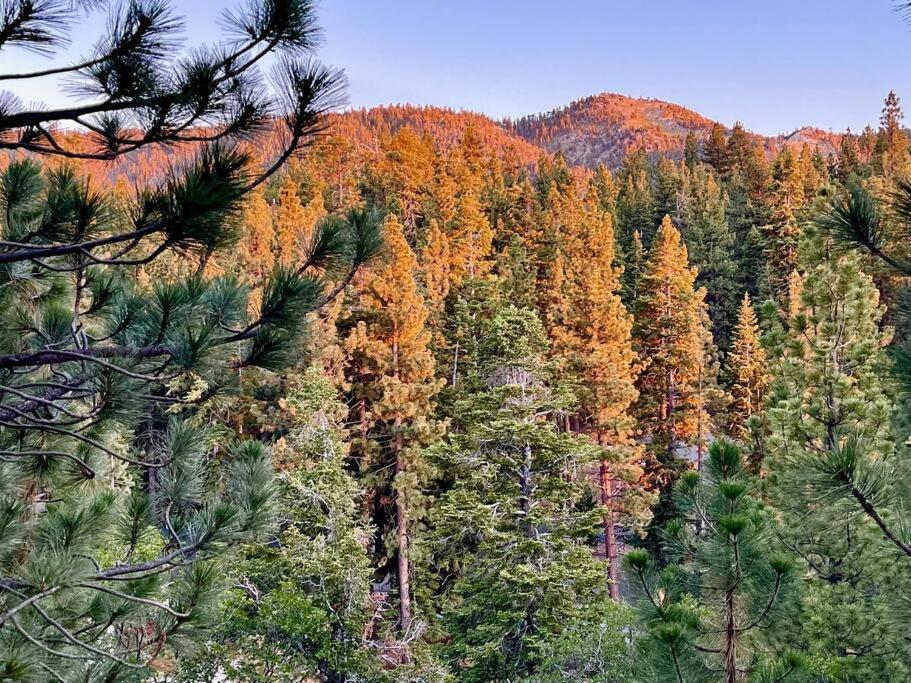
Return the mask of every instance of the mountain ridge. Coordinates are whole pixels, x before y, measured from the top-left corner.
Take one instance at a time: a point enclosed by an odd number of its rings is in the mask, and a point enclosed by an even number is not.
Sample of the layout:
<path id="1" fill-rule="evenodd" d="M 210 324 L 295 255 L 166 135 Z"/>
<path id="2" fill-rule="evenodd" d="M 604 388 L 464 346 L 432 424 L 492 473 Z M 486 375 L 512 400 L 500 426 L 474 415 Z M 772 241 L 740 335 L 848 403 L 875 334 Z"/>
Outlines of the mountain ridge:
<path id="1" fill-rule="evenodd" d="M 450 146 L 469 128 L 476 130 L 489 145 L 505 145 L 522 163 L 533 163 L 539 151 L 563 154 L 571 165 L 593 168 L 600 164 L 617 169 L 628 152 L 641 148 L 651 154 L 682 158 L 687 134 L 692 132 L 700 143 L 705 140 L 717 122 L 685 106 L 654 98 L 632 97 L 616 93 L 605 92 L 575 100 L 562 107 L 513 119 L 497 119 L 476 111 L 429 105 L 396 104 L 354 109 L 338 114 L 336 119 L 344 135 L 360 139 L 367 145 L 366 138 L 390 134 L 406 126 L 431 137 L 444 147 Z M 748 132 L 770 157 L 786 146 L 801 148 L 804 144 L 826 156 L 836 153 L 842 134 L 808 125 L 774 136 Z M 732 129 L 722 124 L 727 133 Z"/>

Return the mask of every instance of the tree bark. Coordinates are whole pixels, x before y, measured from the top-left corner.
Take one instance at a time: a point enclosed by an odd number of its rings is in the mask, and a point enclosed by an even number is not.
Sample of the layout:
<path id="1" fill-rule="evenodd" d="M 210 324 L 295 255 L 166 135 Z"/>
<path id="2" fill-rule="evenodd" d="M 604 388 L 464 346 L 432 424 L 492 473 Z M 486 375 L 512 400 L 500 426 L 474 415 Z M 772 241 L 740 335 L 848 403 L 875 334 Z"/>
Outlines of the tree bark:
<path id="1" fill-rule="evenodd" d="M 675 372 L 673 368 L 668 372 L 667 383 L 666 412 L 668 443 L 668 452 L 671 459 L 676 455 L 676 443 L 677 439 L 676 434 L 675 414 L 676 410 L 676 395 Z"/>
<path id="2" fill-rule="evenodd" d="M 396 511 L 396 537 L 398 553 L 397 565 L 400 605 L 400 620 L 399 627 L 402 634 L 406 634 L 412 622 L 412 607 L 410 591 L 410 572 L 407 503 L 404 489 L 400 487 L 395 491 Z M 403 457 L 402 417 L 396 416 L 394 423 L 394 435 L 395 479 L 398 479 L 400 474 L 406 471 L 406 464 Z M 399 379 L 398 339 L 394 335 L 392 346 L 393 377 Z"/>
<path id="3" fill-rule="evenodd" d="M 725 630 L 724 657 L 725 683 L 737 683 L 738 679 L 738 674 L 736 654 L 737 626 L 734 605 L 734 588 L 732 587 L 725 592 Z"/>
<path id="4" fill-rule="evenodd" d="M 404 635 L 410 627 L 412 619 L 412 607 L 410 591 L 410 571 L 408 526 L 406 497 L 403 490 L 399 489 L 396 493 L 396 536 L 398 548 L 398 578 L 400 598 L 400 630 Z M 396 475 L 405 471 L 404 463 L 401 456 L 401 435 L 396 434 Z M 396 428 L 400 428 L 401 420 L 396 419 Z"/>
<path id="5" fill-rule="evenodd" d="M 614 518 L 613 495 L 613 479 L 610 473 L 609 466 L 606 460 L 602 460 L 600 466 L 601 501 L 606 510 L 603 519 L 605 558 L 608 564 L 609 591 L 612 601 L 619 603 L 620 599 L 619 583 L 620 577 Z"/>
<path id="6" fill-rule="evenodd" d="M 457 383 L 458 377 L 458 371 L 459 351 L 460 349 L 459 342 L 456 342 L 454 349 L 452 372 L 451 381 L 451 386 L 455 387 Z"/>
<path id="7" fill-rule="evenodd" d="M 697 415 L 697 472 L 702 472 L 704 455 L 703 422 L 703 369 L 701 361 L 698 372 L 698 392 Z"/>

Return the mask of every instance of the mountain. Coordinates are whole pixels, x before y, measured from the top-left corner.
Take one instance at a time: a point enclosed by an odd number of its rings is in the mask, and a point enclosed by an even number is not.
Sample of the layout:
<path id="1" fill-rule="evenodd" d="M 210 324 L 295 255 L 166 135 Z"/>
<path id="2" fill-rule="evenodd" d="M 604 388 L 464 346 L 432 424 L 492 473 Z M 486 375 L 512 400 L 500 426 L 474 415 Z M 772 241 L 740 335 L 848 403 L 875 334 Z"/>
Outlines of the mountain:
<path id="1" fill-rule="evenodd" d="M 543 152 L 540 146 L 517 135 L 498 122 L 485 115 L 465 110 L 459 111 L 441 107 L 400 104 L 353 110 L 334 116 L 330 123 L 332 134 L 344 139 L 360 151 L 373 151 L 384 137 L 394 134 L 404 127 L 409 127 L 420 136 L 428 136 L 443 150 L 451 148 L 469 131 L 475 136 L 482 150 L 499 158 L 527 166 L 535 164 Z"/>
<path id="2" fill-rule="evenodd" d="M 593 168 L 602 163 L 612 169 L 619 166 L 627 152 L 641 147 L 650 153 L 682 158 L 685 138 L 691 130 L 700 142 L 708 135 L 715 122 L 685 107 L 654 99 L 641 99 L 605 93 L 576 101 L 563 108 L 514 120 L 497 121 L 481 113 L 432 106 L 392 105 L 353 110 L 331 115 L 328 128 L 332 138 L 343 141 L 355 155 L 373 155 L 379 151 L 383 140 L 407 126 L 420 136 L 428 136 L 439 149 L 448 150 L 470 132 L 484 155 L 497 158 L 508 167 L 534 167 L 544 152 L 563 154 L 572 166 Z M 123 157 L 115 164 L 85 162 L 98 177 L 121 178 L 132 185 L 138 178 L 156 176 L 194 151 L 192 145 L 181 148 L 157 149 Z M 784 146 L 819 148 L 824 158 L 837 151 L 841 135 L 812 127 L 802 127 L 787 135 L 765 137 L 752 134 L 770 157 Z M 266 160 L 276 153 L 280 144 L 277 138 L 258 151 Z M 89 148 L 93 139 L 86 134 L 69 133 Z"/>
<path id="3" fill-rule="evenodd" d="M 504 121 L 502 127 L 523 139 L 550 152 L 562 152 L 571 164 L 592 168 L 601 163 L 615 169 L 629 151 L 643 147 L 649 153 L 682 158 L 686 136 L 692 131 L 701 142 L 708 135 L 715 122 L 685 107 L 655 99 L 634 98 L 611 93 L 603 93 L 575 101 L 564 107 L 545 113 Z M 813 127 L 803 127 L 790 134 L 769 138 L 753 134 L 770 156 L 784 146 L 819 148 L 823 156 L 836 152 L 839 136 Z"/>
<path id="4" fill-rule="evenodd" d="M 504 121 L 504 127 L 524 139 L 551 152 L 562 152 L 571 164 L 592 167 L 602 163 L 609 167 L 617 167 L 628 151 L 641 147 L 650 152 L 682 156 L 685 137 L 691 131 L 701 138 L 706 137 L 714 124 L 711 120 L 681 106 L 653 99 L 637 99 L 615 94 L 605 93 L 575 101 L 567 106 L 546 113 L 527 116 L 514 121 Z"/>
<path id="5" fill-rule="evenodd" d="M 786 145 L 801 147 L 806 143 L 812 149 L 819 149 L 824 157 L 836 153 L 840 145 L 842 134 L 832 132 L 809 126 L 799 128 L 788 135 L 784 135 L 769 139 L 773 145 L 779 146 Z"/>

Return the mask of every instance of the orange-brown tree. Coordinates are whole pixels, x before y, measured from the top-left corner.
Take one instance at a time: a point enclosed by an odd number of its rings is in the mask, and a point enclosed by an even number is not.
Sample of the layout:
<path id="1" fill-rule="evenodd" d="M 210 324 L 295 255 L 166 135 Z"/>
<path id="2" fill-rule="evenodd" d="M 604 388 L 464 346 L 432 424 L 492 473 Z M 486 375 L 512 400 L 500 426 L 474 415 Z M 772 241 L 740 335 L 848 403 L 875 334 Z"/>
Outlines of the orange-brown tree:
<path id="1" fill-rule="evenodd" d="M 704 290 L 695 288 L 696 269 L 689 266 L 687 250 L 669 217 L 664 217 L 649 251 L 647 262 L 639 281 L 633 328 L 634 347 L 645 364 L 636 384 L 639 391 L 638 411 L 641 427 L 650 440 L 650 449 L 657 460 L 652 466 L 651 482 L 666 491 L 684 465 L 680 458 L 680 448 L 697 438 L 703 409 L 699 390 L 700 368 L 705 368 L 706 331 L 704 314 Z"/>
<path id="2" fill-rule="evenodd" d="M 740 308 L 728 361 L 728 372 L 731 384 L 732 405 L 729 414 L 729 428 L 733 435 L 742 438 L 748 433 L 748 422 L 751 417 L 761 412 L 768 381 L 768 358 L 760 342 L 760 330 L 755 312 L 748 293 L 745 293 Z"/>
<path id="3" fill-rule="evenodd" d="M 393 540 L 386 549 L 395 554 L 399 594 L 399 625 L 403 634 L 409 630 L 413 614 L 410 581 L 410 525 L 421 506 L 420 481 L 424 475 L 421 451 L 438 432 L 432 418 L 434 396 L 441 386 L 434 378 L 434 361 L 429 346 L 431 338 L 427 326 L 428 310 L 418 287 L 416 258 L 405 237 L 402 224 L 390 213 L 384 225 L 388 255 L 385 265 L 368 273 L 358 288 L 356 314 L 360 317 L 346 340 L 353 370 L 348 378 L 361 389 L 361 412 L 358 416 L 367 443 L 361 444 L 366 453 L 373 492 L 373 512 L 381 547 L 385 533 L 391 531 Z M 390 497 L 393 503 L 392 515 L 383 505 Z"/>
<path id="4" fill-rule="evenodd" d="M 605 553 L 609 569 L 611 597 L 619 601 L 619 574 L 617 524 L 636 526 L 647 520 L 647 506 L 637 494 L 640 490 L 642 450 L 633 439 L 634 422 L 630 410 L 638 396 L 635 383 L 639 367 L 632 346 L 632 319 L 619 297 L 621 268 L 615 265 L 614 217 L 601 209 L 598 195 L 591 190 L 584 201 L 569 194 L 566 198 L 565 230 L 555 262 L 549 306 L 550 332 L 556 353 L 576 385 L 580 401 L 574 428 L 590 433 L 602 449 L 597 478 L 602 506 Z"/>

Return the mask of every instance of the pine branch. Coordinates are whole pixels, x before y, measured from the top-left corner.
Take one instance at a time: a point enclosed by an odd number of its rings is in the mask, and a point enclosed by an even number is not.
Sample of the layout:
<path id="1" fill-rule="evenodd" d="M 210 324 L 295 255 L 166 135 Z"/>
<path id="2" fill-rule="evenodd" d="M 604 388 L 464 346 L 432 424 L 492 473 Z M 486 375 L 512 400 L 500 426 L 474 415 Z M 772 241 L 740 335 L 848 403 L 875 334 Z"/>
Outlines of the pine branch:
<path id="1" fill-rule="evenodd" d="M 849 487 L 850 495 L 855 499 L 864 512 L 879 528 L 885 537 L 903 553 L 907 556 L 911 558 L 911 545 L 901 540 L 893 529 L 887 524 L 869 498 L 846 477 L 843 482 Z"/>
<path id="2" fill-rule="evenodd" d="M 816 219 L 816 225 L 832 237 L 840 246 L 850 249 L 859 249 L 865 251 L 901 274 L 911 274 L 911 263 L 894 257 L 885 251 L 885 226 L 876 201 L 866 190 L 855 186 L 849 192 L 847 196 L 834 199 L 826 211 Z M 907 186 L 903 192 L 900 188 L 893 197 L 899 210 L 903 207 L 902 200 L 908 200 L 906 210 L 911 218 L 911 186 Z"/>

